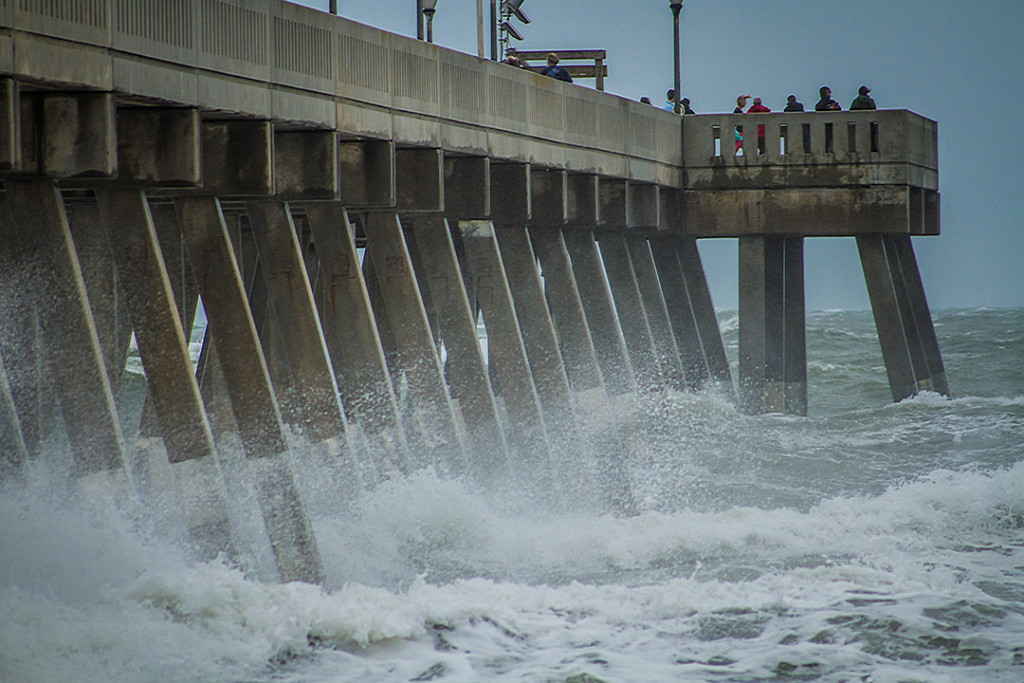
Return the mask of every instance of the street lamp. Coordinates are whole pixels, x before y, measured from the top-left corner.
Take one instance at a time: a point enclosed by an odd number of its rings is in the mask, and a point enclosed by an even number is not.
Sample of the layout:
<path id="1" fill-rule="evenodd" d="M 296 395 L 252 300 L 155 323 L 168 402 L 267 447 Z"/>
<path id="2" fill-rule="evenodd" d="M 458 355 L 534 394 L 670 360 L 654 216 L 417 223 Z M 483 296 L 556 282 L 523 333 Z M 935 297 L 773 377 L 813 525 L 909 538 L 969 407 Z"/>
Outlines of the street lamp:
<path id="1" fill-rule="evenodd" d="M 680 40 L 679 15 L 683 4 L 683 0 L 670 0 L 670 8 L 673 14 L 674 32 L 674 97 L 673 110 L 675 114 L 680 114 L 680 89 L 681 85 L 680 64 Z"/>
<path id="2" fill-rule="evenodd" d="M 436 8 L 437 0 L 422 0 L 422 11 L 426 19 L 426 40 L 431 43 L 433 42 L 432 33 L 432 24 L 433 18 Z"/>

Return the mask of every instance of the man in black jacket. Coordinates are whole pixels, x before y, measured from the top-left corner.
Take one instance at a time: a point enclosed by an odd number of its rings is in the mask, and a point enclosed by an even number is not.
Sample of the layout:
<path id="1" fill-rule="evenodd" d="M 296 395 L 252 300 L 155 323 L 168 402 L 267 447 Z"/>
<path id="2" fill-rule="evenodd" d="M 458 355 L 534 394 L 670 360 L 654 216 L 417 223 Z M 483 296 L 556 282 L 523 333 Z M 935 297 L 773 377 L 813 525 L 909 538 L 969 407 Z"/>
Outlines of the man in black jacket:
<path id="1" fill-rule="evenodd" d="M 815 106 L 815 111 L 841 111 L 841 107 L 835 100 L 831 98 L 831 90 L 829 86 L 822 86 L 819 90 L 820 98 L 819 102 Z"/>

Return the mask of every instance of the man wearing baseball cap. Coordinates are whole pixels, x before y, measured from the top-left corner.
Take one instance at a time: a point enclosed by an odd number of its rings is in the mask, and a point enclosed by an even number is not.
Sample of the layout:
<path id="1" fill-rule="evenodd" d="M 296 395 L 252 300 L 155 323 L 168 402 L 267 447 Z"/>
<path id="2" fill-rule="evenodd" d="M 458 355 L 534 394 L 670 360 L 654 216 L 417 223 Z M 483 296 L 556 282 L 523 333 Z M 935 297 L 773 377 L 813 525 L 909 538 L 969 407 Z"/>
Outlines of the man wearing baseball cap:
<path id="1" fill-rule="evenodd" d="M 859 95 L 851 102 L 850 110 L 876 110 L 876 105 L 873 99 L 867 95 L 871 91 L 867 86 L 861 85 L 859 89 Z"/>

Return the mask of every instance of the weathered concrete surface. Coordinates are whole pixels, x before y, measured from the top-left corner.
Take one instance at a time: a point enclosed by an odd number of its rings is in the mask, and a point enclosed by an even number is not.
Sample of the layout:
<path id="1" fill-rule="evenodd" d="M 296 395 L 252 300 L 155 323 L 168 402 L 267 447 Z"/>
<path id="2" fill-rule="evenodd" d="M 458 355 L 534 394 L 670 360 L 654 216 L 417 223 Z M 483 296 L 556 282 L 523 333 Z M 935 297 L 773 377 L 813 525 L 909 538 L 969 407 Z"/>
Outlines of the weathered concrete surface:
<path id="1" fill-rule="evenodd" d="M 739 189 L 711 189 L 704 191 L 686 191 L 682 192 L 683 232 L 696 237 L 736 237 L 745 235 L 778 234 L 805 236 L 846 236 L 860 234 L 938 234 L 938 194 L 933 192 L 922 194 L 907 186 L 895 185 L 880 185 L 865 187 L 828 188 Z"/>

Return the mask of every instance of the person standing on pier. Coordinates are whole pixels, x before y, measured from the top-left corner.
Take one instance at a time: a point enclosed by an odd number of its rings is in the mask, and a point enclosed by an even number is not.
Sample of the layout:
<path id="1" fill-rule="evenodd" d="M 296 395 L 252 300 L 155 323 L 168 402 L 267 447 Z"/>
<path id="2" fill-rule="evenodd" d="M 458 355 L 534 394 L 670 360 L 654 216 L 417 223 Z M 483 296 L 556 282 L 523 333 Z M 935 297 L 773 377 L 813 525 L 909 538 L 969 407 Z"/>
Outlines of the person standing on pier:
<path id="1" fill-rule="evenodd" d="M 741 125 L 736 125 L 734 129 L 735 133 L 735 148 L 737 156 L 742 156 L 743 152 L 743 131 Z M 737 97 L 737 105 L 733 112 L 735 114 L 739 114 L 744 113 L 744 107 L 746 106 L 746 102 L 752 95 L 741 95 Z"/>
<path id="2" fill-rule="evenodd" d="M 791 94 L 787 98 L 787 102 L 786 106 L 783 111 L 786 112 L 804 112 L 804 105 L 797 100 L 795 95 Z"/>
<path id="3" fill-rule="evenodd" d="M 867 95 L 871 91 L 867 86 L 863 85 L 859 89 L 859 94 L 853 101 L 850 106 L 850 110 L 876 110 L 876 105 L 873 99 Z"/>
<path id="4" fill-rule="evenodd" d="M 662 109 L 668 111 L 674 111 L 675 97 L 675 89 L 669 89 L 666 94 L 666 102 Z"/>
<path id="5" fill-rule="evenodd" d="M 765 154 L 766 148 L 766 144 L 765 140 L 766 134 L 766 128 L 765 124 L 758 124 L 757 128 L 758 142 L 758 154 Z M 747 111 L 747 113 L 770 113 L 771 109 L 763 105 L 760 97 L 754 97 L 753 104 Z"/>
<path id="6" fill-rule="evenodd" d="M 689 98 L 684 98 L 680 100 L 681 112 L 684 115 L 691 114 L 695 114 L 694 110 L 690 106 L 690 102 Z"/>
<path id="7" fill-rule="evenodd" d="M 571 76 L 565 68 L 558 65 L 560 60 L 557 54 L 552 52 L 547 55 L 547 66 L 541 71 L 541 75 L 547 76 L 569 83 L 573 83 Z"/>
<path id="8" fill-rule="evenodd" d="M 820 98 L 819 102 L 815 105 L 815 111 L 841 111 L 841 107 L 831 96 L 831 90 L 829 86 L 822 86 L 819 90 Z"/>

